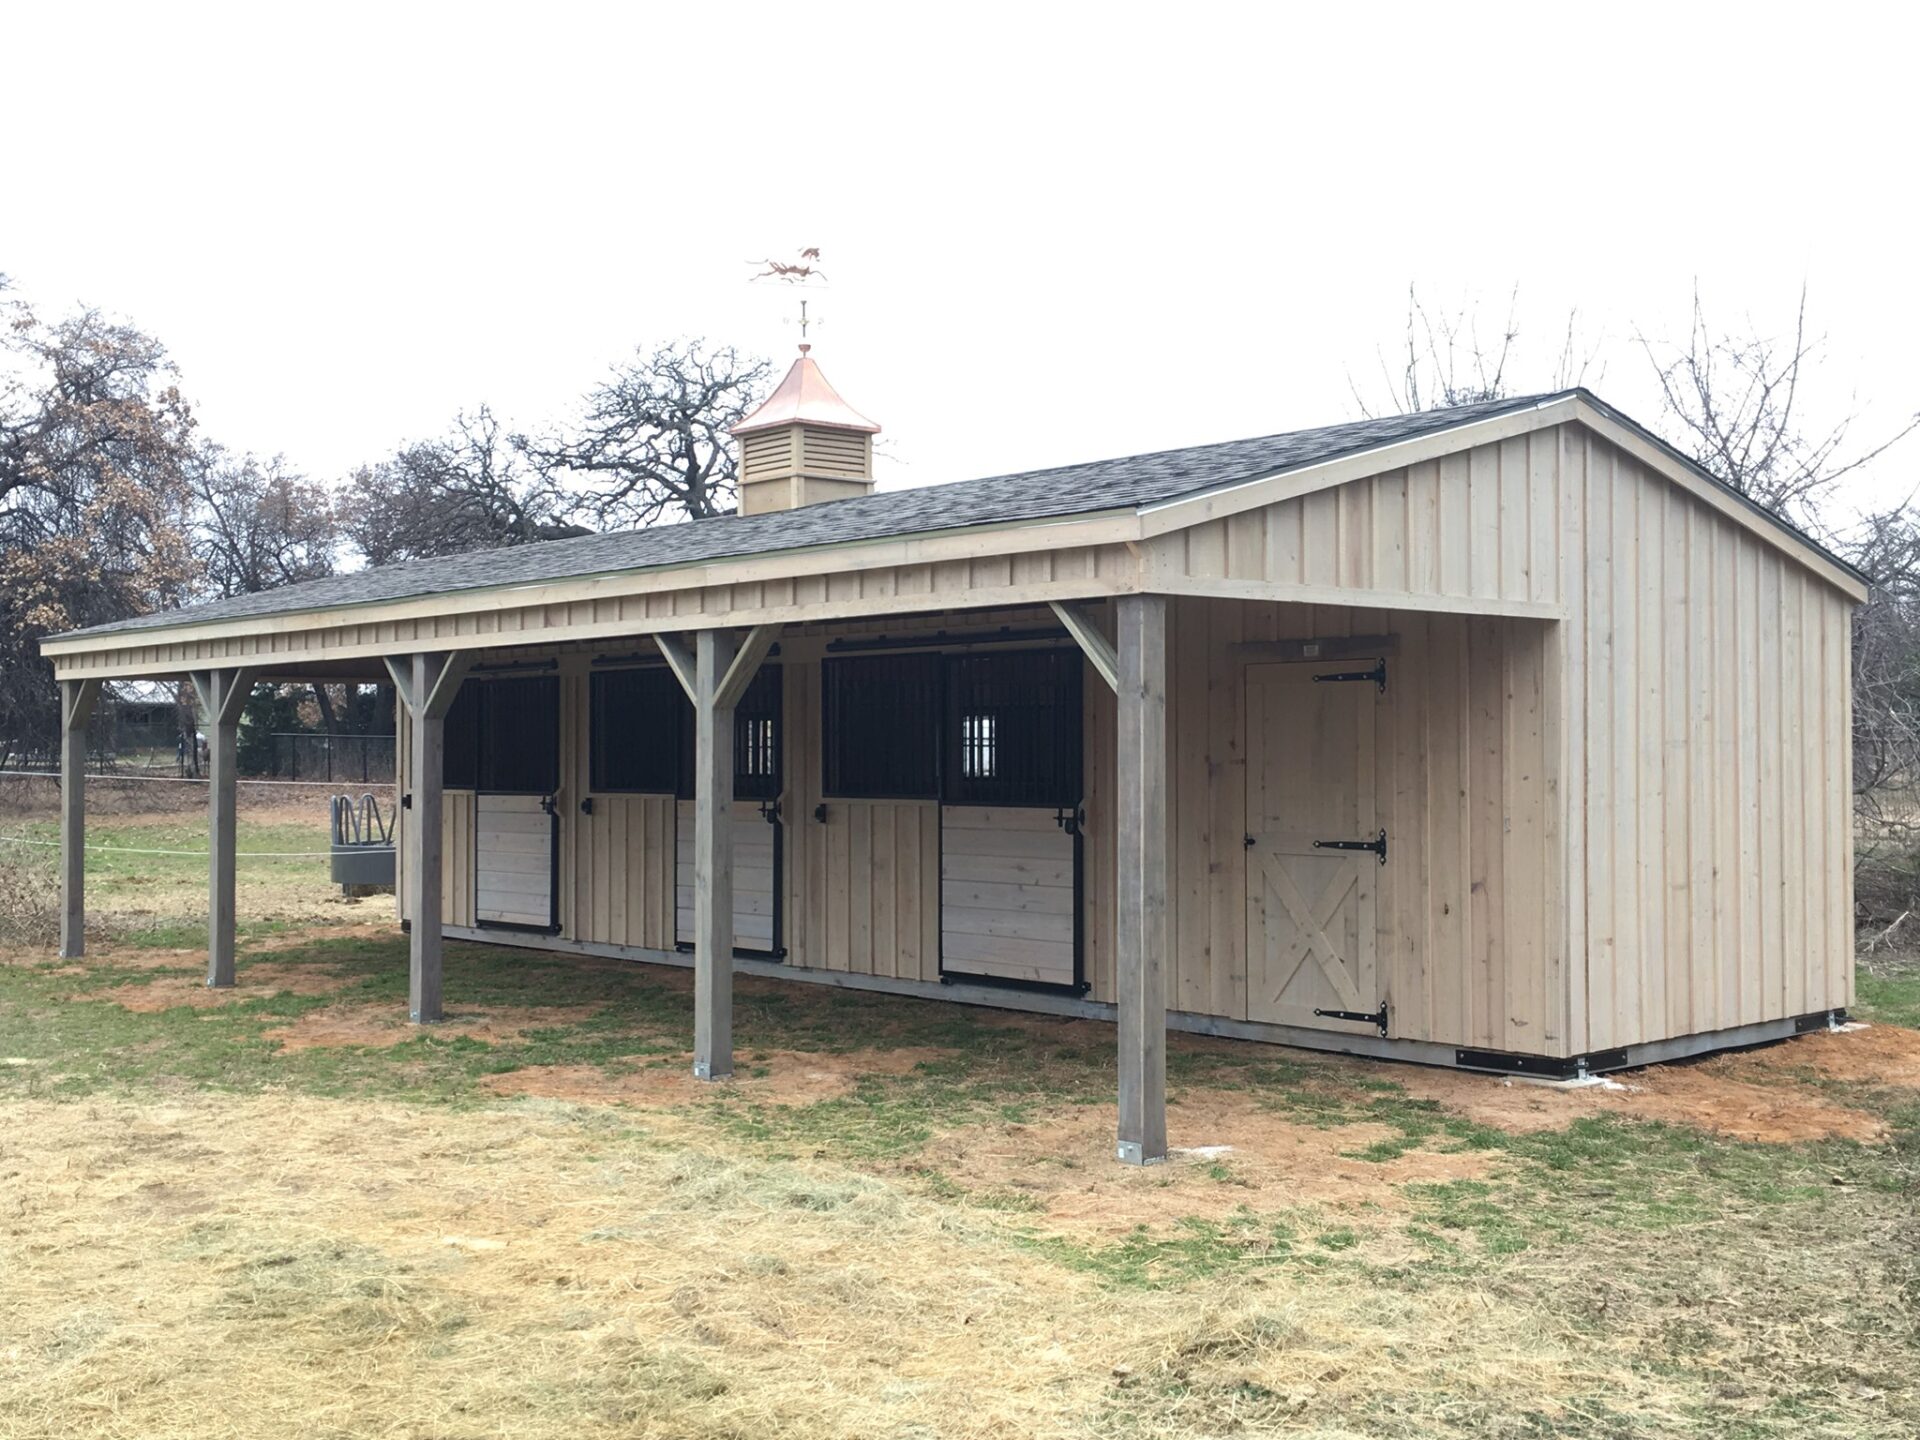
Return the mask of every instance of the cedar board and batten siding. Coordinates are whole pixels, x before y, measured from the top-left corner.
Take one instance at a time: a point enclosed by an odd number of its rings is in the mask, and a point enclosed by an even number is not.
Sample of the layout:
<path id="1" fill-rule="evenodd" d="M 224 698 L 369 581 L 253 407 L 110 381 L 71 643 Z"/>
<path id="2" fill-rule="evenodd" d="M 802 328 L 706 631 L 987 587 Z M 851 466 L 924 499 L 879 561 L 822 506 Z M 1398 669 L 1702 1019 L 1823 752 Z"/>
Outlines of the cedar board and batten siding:
<path id="1" fill-rule="evenodd" d="M 1570 1033 L 1574 1050 L 1599 1050 L 1669 1035 L 1688 1035 L 1850 1005 L 1853 999 L 1850 732 L 1851 599 L 1788 556 L 1693 499 L 1626 452 L 1578 425 L 1560 428 L 1566 718 L 1563 764 L 1585 783 L 1569 810 L 1567 952 L 1575 958 Z"/>

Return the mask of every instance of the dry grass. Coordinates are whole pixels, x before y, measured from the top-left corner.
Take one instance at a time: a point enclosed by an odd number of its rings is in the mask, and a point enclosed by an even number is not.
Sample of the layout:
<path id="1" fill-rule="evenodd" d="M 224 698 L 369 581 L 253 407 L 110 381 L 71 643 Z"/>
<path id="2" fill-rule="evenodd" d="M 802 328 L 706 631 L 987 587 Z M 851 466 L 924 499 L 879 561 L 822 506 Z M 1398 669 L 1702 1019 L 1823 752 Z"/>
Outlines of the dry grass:
<path id="1" fill-rule="evenodd" d="M 953 1209 L 879 1178 L 827 1167 L 750 1160 L 627 1130 L 607 1113 L 532 1101 L 508 1110 L 433 1114 L 386 1104 L 191 1095 L 147 1106 L 131 1101 L 16 1104 L 1 1146 L 0 1437 L 338 1436 L 699 1437 L 1213 1435 L 1283 1426 L 1297 1434 L 1511 1433 L 1600 1408 L 1654 1434 L 1680 1425 L 1687 1387 L 1635 1370 L 1632 1337 L 1578 1333 L 1500 1285 L 1394 1288 L 1348 1273 L 1263 1279 L 1258 1273 L 1182 1289 L 1111 1289 L 1084 1270 L 1036 1256 L 996 1216 Z M 1403 1411 L 1365 1420 L 1384 1393 Z"/>
<path id="2" fill-rule="evenodd" d="M 57 944 L 59 936 L 58 888 L 52 859 L 42 854 L 0 844 L 0 946 L 43 948 Z"/>

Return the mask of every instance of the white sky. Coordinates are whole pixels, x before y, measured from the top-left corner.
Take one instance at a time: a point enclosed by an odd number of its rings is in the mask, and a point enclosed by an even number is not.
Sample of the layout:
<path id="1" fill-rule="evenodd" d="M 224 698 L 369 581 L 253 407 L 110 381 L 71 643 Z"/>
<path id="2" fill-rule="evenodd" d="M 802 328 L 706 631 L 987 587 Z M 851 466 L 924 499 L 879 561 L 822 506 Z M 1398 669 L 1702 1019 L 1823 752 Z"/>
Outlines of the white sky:
<path id="1" fill-rule="evenodd" d="M 1492 321 L 1521 287 L 1523 385 L 1548 383 L 1569 306 L 1605 355 L 1587 383 L 1638 419 L 1656 412 L 1632 329 L 1680 337 L 1695 276 L 1719 322 L 1784 326 L 1803 277 L 1828 344 L 1816 387 L 1821 412 L 1863 406 L 1862 440 L 1920 406 L 1920 268 L 1915 255 L 1915 20 L 1907 7 L 1469 6 L 843 6 L 783 5 L 9 6 L 0 21 L 0 267 L 47 311 L 83 300 L 132 318 L 168 343 L 208 434 L 333 477 L 483 400 L 526 427 L 560 417 L 609 362 L 637 345 L 694 333 L 788 359 L 794 294 L 748 282 L 748 259 L 820 245 L 831 286 L 815 294 L 817 357 L 847 399 L 886 427 L 882 484 L 918 484 L 1353 419 L 1349 372 L 1371 386 L 1403 323 L 1409 280 L 1439 309 L 1478 295 Z M 1856 499 L 1896 497 L 1920 480 L 1920 440 L 1881 466 Z"/>

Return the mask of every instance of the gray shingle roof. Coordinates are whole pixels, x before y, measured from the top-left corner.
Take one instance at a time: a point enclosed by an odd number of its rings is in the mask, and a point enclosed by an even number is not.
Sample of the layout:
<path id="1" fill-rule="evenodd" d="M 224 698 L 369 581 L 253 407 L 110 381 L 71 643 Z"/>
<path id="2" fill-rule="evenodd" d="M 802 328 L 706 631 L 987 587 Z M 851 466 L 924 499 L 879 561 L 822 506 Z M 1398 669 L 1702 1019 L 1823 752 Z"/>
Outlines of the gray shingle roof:
<path id="1" fill-rule="evenodd" d="M 105 634 L 402 600 L 466 590 L 534 584 L 602 574 L 690 565 L 767 553 L 891 538 L 986 524 L 1034 522 L 1161 503 L 1190 494 L 1298 469 L 1585 392 L 1563 391 L 1041 470 L 877 494 L 749 517 L 731 516 L 387 565 L 72 632 L 73 636 Z"/>

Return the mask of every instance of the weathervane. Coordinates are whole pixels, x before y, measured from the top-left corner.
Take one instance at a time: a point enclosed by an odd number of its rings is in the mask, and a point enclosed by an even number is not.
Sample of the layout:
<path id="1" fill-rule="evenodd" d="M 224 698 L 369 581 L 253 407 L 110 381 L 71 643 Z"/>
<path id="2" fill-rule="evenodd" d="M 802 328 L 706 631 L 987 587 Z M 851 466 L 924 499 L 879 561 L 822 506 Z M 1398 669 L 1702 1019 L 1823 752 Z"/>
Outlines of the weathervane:
<path id="1" fill-rule="evenodd" d="M 806 247 L 800 251 L 798 261 L 781 261 L 770 258 L 746 263 L 765 267 L 752 277 L 750 283 L 762 280 L 773 280 L 792 285 L 806 285 L 815 281 L 825 283 L 827 278 L 818 267 L 820 247 Z M 806 339 L 810 326 L 824 325 L 824 318 L 809 317 L 807 298 L 801 297 L 797 321 L 789 317 L 782 319 L 785 324 L 798 324 L 800 331 L 802 352 L 811 348 Z"/>
<path id="2" fill-rule="evenodd" d="M 783 323 L 793 324 L 797 323 L 799 328 L 802 342 L 804 349 L 809 326 L 819 326 L 825 323 L 823 318 L 809 319 L 807 307 L 808 301 L 803 297 L 799 303 L 800 309 L 797 321 L 790 318 L 783 319 Z"/>

